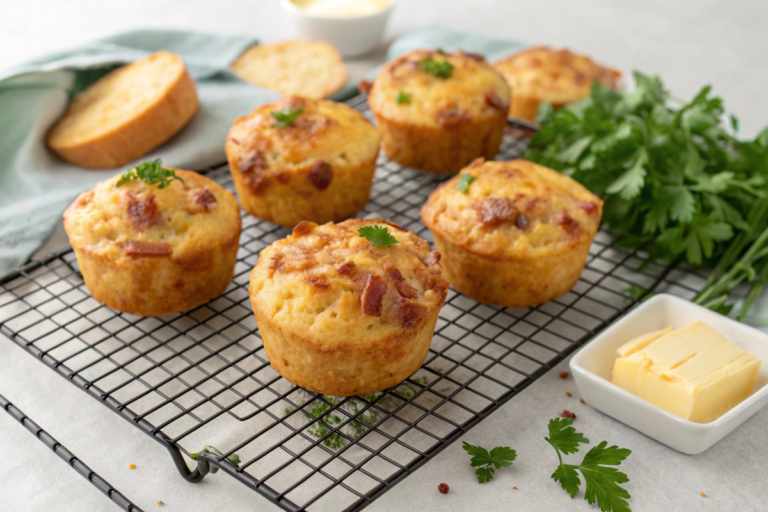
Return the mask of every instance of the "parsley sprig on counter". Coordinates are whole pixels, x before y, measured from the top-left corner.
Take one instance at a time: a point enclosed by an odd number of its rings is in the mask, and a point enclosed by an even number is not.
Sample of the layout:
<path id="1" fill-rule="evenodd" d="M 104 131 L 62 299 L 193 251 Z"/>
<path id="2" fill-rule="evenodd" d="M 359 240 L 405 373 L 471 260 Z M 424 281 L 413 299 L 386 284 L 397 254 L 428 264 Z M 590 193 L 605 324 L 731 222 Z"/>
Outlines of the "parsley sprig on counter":
<path id="1" fill-rule="evenodd" d="M 358 229 L 359 236 L 365 238 L 375 247 L 383 247 L 393 245 L 399 243 L 397 239 L 390 233 L 386 227 L 375 225 L 370 225 L 368 226 L 364 226 Z"/>
<path id="2" fill-rule="evenodd" d="M 581 482 L 578 475 L 579 470 L 585 480 L 585 498 L 590 505 L 596 503 L 602 512 L 627 512 L 631 510 L 626 500 L 630 498 L 629 493 L 618 484 L 629 482 L 629 478 L 625 474 L 610 466 L 617 466 L 630 455 L 631 451 L 613 446 L 607 447 L 607 442 L 603 441 L 589 450 L 580 465 L 564 464 L 562 456 L 579 452 L 579 443 L 589 444 L 589 440 L 571 426 L 574 421 L 570 418 L 551 419 L 548 426 L 549 437 L 544 439 L 557 451 L 559 464 L 552 476 L 573 499 L 578 492 Z"/>
<path id="3" fill-rule="evenodd" d="M 273 125 L 274 128 L 284 128 L 290 125 L 297 119 L 299 115 L 303 113 L 303 108 L 290 109 L 288 106 L 284 109 L 279 111 L 271 111 L 270 114 L 275 120 L 275 123 Z"/>
<path id="4" fill-rule="evenodd" d="M 117 188 L 128 182 L 137 179 L 144 181 L 147 185 L 157 185 L 160 190 L 170 185 L 172 181 L 176 180 L 183 181 L 183 179 L 175 175 L 175 170 L 170 168 L 162 168 L 161 158 L 156 160 L 140 163 L 134 169 L 126 170 L 116 184 Z"/>
<path id="5" fill-rule="evenodd" d="M 468 189 L 471 184 L 476 179 L 467 173 L 460 174 L 459 180 L 455 186 L 455 189 L 460 191 L 464 193 L 464 194 L 468 194 Z"/>
<path id="6" fill-rule="evenodd" d="M 425 58 L 419 62 L 419 68 L 424 71 L 436 77 L 446 79 L 451 77 L 454 66 L 446 60 L 437 60 L 430 58 Z"/>
<path id="7" fill-rule="evenodd" d="M 705 87 L 688 103 L 673 108 L 669 103 L 669 95 L 658 78 L 635 73 L 636 90 L 628 92 L 618 92 L 594 84 L 589 99 L 556 111 L 546 104 L 540 112 L 541 129 L 531 140 L 525 158 L 559 170 L 577 180 L 605 200 L 604 219 L 612 230 L 625 235 L 622 245 L 647 249 L 650 260 L 686 261 L 691 264 L 714 268 L 708 283 L 694 301 L 723 313 L 730 312 L 732 300 L 725 302 L 740 283 L 749 282 L 752 286 L 740 314 L 744 316 L 757 294 L 768 281 L 768 128 L 752 140 L 738 140 L 725 126 L 722 100 L 711 95 L 710 87 Z M 732 118 L 730 125 L 735 129 L 739 123 Z"/>
<path id="8" fill-rule="evenodd" d="M 516 457 L 516 451 L 508 447 L 495 447 L 490 452 L 486 449 L 478 446 L 471 445 L 463 441 L 463 448 L 468 454 L 472 456 L 470 463 L 472 467 L 476 467 L 476 473 L 479 483 L 486 483 L 494 478 L 495 469 L 511 466 Z"/>

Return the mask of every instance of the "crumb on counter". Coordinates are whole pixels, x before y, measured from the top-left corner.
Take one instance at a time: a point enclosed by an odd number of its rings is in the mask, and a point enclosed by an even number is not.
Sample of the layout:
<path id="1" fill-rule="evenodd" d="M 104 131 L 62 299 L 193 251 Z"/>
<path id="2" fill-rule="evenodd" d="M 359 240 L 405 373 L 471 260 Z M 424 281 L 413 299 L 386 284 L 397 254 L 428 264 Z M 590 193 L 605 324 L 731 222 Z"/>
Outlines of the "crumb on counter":
<path id="1" fill-rule="evenodd" d="M 134 470 L 136 467 L 136 465 L 132 463 L 129 464 L 129 469 Z"/>
<path id="2" fill-rule="evenodd" d="M 564 418 L 566 417 L 570 418 L 574 420 L 576 419 L 576 415 L 574 413 L 567 410 L 564 410 L 559 413 L 559 416 Z"/>
<path id="3" fill-rule="evenodd" d="M 580 403 L 584 404 L 586 402 L 582 399 L 584 398 L 581 398 L 579 399 Z"/>
<path id="4" fill-rule="evenodd" d="M 446 494 L 448 493 L 450 489 L 448 485 L 444 483 L 440 483 L 438 486 L 439 493 Z"/>
<path id="5" fill-rule="evenodd" d="M 562 372 L 560 372 L 559 376 L 561 379 L 565 379 L 568 378 L 569 374 L 568 372 L 564 371 Z"/>
<path id="6" fill-rule="evenodd" d="M 163 502 L 160 500 L 158 500 L 157 503 L 157 505 L 163 505 Z"/>
<path id="7" fill-rule="evenodd" d="M 700 494 L 702 497 L 706 497 L 706 494 L 704 492 L 700 492 Z"/>
<path id="8" fill-rule="evenodd" d="M 513 486 L 512 489 L 514 490 L 518 490 L 518 488 Z"/>
<path id="9" fill-rule="evenodd" d="M 572 395 L 570 392 L 566 392 L 566 396 L 569 397 L 573 396 Z"/>

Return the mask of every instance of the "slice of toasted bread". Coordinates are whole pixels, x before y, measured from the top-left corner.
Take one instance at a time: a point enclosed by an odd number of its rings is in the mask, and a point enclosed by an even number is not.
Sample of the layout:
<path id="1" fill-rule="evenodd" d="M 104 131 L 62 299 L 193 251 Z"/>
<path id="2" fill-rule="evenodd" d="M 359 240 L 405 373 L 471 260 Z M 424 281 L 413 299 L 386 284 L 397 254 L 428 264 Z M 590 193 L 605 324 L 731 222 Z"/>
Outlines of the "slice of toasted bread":
<path id="1" fill-rule="evenodd" d="M 49 132 L 47 138 L 47 145 L 65 160 L 82 167 L 91 168 L 115 168 L 137 159 L 169 139 L 187 123 L 197 110 L 198 104 L 194 80 L 189 76 L 181 58 L 167 52 L 161 51 L 118 69 L 92 84 L 73 99 L 65 114 Z"/>
<path id="2" fill-rule="evenodd" d="M 280 92 L 286 95 L 294 95 L 312 99 L 321 99 L 331 95 L 343 87 L 347 80 L 347 71 L 340 55 L 332 45 L 322 41 L 304 41 L 298 40 L 253 46 L 244 52 L 231 66 L 232 71 L 238 76 L 251 84 Z"/>

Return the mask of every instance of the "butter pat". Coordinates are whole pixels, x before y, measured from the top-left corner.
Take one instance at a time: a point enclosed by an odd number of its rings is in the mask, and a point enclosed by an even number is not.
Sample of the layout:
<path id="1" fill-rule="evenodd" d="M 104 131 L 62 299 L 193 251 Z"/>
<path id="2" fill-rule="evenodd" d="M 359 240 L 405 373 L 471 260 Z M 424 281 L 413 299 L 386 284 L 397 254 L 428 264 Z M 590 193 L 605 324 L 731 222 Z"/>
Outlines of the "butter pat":
<path id="1" fill-rule="evenodd" d="M 656 331 L 633 339 L 620 347 L 613 372 L 613 383 L 634 394 L 674 414 L 694 422 L 707 423 L 716 419 L 749 396 L 761 364 L 759 359 L 731 343 L 721 334 L 702 322 L 696 322 L 680 329 Z"/>

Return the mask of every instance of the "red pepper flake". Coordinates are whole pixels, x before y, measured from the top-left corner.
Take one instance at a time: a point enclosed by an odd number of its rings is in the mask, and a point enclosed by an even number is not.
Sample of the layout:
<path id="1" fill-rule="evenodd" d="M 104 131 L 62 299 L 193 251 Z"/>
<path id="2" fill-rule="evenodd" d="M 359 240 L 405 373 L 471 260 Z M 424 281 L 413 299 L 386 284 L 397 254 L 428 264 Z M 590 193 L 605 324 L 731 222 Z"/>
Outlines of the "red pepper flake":
<path id="1" fill-rule="evenodd" d="M 559 373 L 559 377 L 562 379 L 564 379 L 568 378 L 569 374 L 569 373 L 564 371 Z"/>
<path id="2" fill-rule="evenodd" d="M 564 410 L 560 412 L 559 416 L 564 418 L 566 417 L 570 418 L 574 420 L 576 419 L 576 415 L 573 413 L 567 410 Z"/>
<path id="3" fill-rule="evenodd" d="M 449 487 L 448 485 L 444 483 L 440 483 L 438 486 L 439 493 L 446 494 L 449 492 Z"/>
<path id="4" fill-rule="evenodd" d="M 572 395 L 570 392 L 566 392 L 566 396 L 569 397 L 573 396 Z"/>

